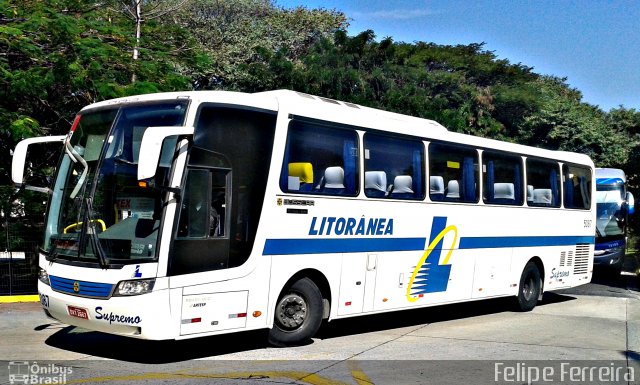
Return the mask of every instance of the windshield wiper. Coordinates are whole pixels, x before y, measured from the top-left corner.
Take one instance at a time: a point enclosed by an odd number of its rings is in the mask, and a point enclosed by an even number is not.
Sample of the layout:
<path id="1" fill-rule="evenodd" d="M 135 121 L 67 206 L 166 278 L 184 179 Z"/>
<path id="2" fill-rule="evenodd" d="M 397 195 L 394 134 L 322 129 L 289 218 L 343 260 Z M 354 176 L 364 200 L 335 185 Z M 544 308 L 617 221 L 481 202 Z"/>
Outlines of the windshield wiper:
<path id="1" fill-rule="evenodd" d="M 85 198 L 85 204 L 86 208 L 85 217 L 86 217 L 85 224 L 82 226 L 87 230 L 83 232 L 89 235 L 89 239 L 91 243 L 92 248 L 97 257 L 99 261 L 100 266 L 106 269 L 109 267 L 109 262 L 100 243 L 92 221 L 93 216 L 93 212 L 91 198 Z"/>
<path id="2" fill-rule="evenodd" d="M 58 253 L 55 249 L 51 251 L 47 251 L 41 247 L 38 247 L 38 251 L 43 254 L 45 255 L 45 259 L 50 262 L 54 262 L 58 257 L 59 254 Z"/>

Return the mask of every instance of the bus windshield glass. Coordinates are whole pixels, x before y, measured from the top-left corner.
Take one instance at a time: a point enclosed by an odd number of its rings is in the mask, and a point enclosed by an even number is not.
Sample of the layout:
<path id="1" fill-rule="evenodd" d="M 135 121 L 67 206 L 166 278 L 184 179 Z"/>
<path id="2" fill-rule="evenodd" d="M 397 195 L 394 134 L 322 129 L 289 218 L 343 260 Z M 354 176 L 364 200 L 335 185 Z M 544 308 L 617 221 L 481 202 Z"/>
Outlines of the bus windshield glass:
<path id="1" fill-rule="evenodd" d="M 123 105 L 81 113 L 70 140 L 65 144 L 49 208 L 43 249 L 50 257 L 87 262 L 97 262 L 104 267 L 113 261 L 122 264 L 153 260 L 157 259 L 156 246 L 160 224 L 162 204 L 160 191 L 139 186 L 137 178 L 140 145 L 146 128 L 156 126 L 180 126 L 184 124 L 187 101 L 172 101 L 138 105 Z M 166 139 L 154 183 L 167 186 L 173 150 L 177 139 Z"/>
<path id="2" fill-rule="evenodd" d="M 624 214 L 623 210 L 624 198 L 624 187 L 621 183 L 614 185 L 598 185 L 596 194 L 597 206 L 597 218 L 596 229 L 598 238 L 614 239 L 624 237 Z"/>

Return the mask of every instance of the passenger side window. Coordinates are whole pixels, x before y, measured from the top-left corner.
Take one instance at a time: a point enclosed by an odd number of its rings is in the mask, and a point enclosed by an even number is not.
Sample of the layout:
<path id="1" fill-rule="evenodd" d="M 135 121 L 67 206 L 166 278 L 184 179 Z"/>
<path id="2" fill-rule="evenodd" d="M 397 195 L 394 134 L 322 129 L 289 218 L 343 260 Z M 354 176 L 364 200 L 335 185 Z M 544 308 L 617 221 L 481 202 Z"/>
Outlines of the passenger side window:
<path id="1" fill-rule="evenodd" d="M 587 168 L 564 164 L 563 168 L 564 194 L 564 204 L 565 208 L 582 209 L 589 210 L 591 206 L 591 197 L 592 175 L 591 170 Z"/>
<path id="2" fill-rule="evenodd" d="M 354 196 L 358 193 L 358 140 L 356 131 L 331 127 L 299 121 L 294 121 L 290 123 L 280 183 L 282 191 L 286 192 Z"/>
<path id="3" fill-rule="evenodd" d="M 429 196 L 432 201 L 467 202 L 478 203 L 478 155 L 477 150 L 459 146 L 431 143 L 429 146 Z"/>
<path id="4" fill-rule="evenodd" d="M 528 158 L 526 162 L 527 170 L 527 203 L 529 206 L 546 207 L 560 207 L 560 176 L 558 170 L 558 164 L 555 162 Z"/>
<path id="5" fill-rule="evenodd" d="M 210 179 L 210 175 L 209 171 L 201 169 L 193 169 L 188 171 L 186 184 L 181 204 L 182 205 L 178 229 L 178 237 L 203 238 L 207 236 L 209 221 L 209 212 L 208 208 L 210 200 L 209 193 Z"/>
<path id="6" fill-rule="evenodd" d="M 177 235 L 178 237 L 199 238 L 225 237 L 226 219 L 226 202 L 228 193 L 227 188 L 229 171 L 222 169 L 189 169 L 181 205 L 181 211 Z"/>
<path id="7" fill-rule="evenodd" d="M 411 199 L 424 199 L 424 166 L 424 144 L 420 141 L 393 137 L 384 135 L 367 133 L 364 137 L 365 185 L 365 196 L 373 198 Z"/>
<path id="8" fill-rule="evenodd" d="M 483 161 L 483 199 L 485 203 L 492 204 L 519 205 L 523 205 L 522 170 L 522 158 L 518 156 L 514 156 L 491 151 L 484 151 L 482 155 Z"/>

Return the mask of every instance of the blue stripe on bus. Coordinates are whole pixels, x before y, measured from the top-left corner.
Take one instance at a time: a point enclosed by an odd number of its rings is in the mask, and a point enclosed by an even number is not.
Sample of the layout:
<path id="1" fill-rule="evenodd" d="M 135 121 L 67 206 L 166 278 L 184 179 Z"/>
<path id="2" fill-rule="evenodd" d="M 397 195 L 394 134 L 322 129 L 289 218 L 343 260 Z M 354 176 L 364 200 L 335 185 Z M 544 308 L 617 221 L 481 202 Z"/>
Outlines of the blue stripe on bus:
<path id="1" fill-rule="evenodd" d="M 283 255 L 306 254 L 364 252 L 407 251 L 425 250 L 426 238 L 343 238 L 339 239 L 267 239 L 262 255 Z M 493 248 L 524 247 L 557 246 L 569 246 L 581 243 L 594 244 L 595 236 L 526 236 L 524 237 L 464 237 L 460 239 L 459 249 Z"/>
<path id="2" fill-rule="evenodd" d="M 340 239 L 267 239 L 265 245 L 262 255 L 281 255 L 304 254 L 335 253 L 385 251 L 405 251 L 424 250 L 426 238 L 342 238 Z"/>
<path id="3" fill-rule="evenodd" d="M 527 247 L 556 246 L 569 246 L 579 244 L 594 244 L 595 240 L 595 236 L 526 236 L 522 237 L 466 237 L 460 239 L 459 249 L 494 248 Z"/>

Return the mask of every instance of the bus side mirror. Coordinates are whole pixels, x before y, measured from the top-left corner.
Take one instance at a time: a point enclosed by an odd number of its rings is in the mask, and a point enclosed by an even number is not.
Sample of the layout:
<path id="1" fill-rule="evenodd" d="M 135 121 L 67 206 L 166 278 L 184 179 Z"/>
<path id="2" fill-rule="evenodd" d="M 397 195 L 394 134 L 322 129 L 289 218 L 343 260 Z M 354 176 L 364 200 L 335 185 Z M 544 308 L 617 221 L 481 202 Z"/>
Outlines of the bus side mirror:
<path id="1" fill-rule="evenodd" d="M 635 202 L 634 201 L 634 197 L 632 193 L 631 192 L 627 192 L 627 196 L 626 198 L 628 206 L 628 215 L 633 215 L 635 210 L 634 206 Z"/>
<path id="2" fill-rule="evenodd" d="M 11 169 L 12 181 L 20 188 L 24 183 L 24 174 L 27 152 L 30 145 L 34 144 L 62 142 L 66 139 L 67 135 L 61 135 L 59 136 L 49 136 L 25 139 L 19 142 L 16 146 L 13 152 L 12 163 L 12 171 Z M 32 187 L 27 187 L 27 188 L 35 191 L 48 192 L 48 188 Z"/>
<path id="3" fill-rule="evenodd" d="M 193 135 L 194 131 L 194 127 L 157 126 L 159 127 L 150 127 L 145 130 L 140 146 L 137 176 L 138 180 L 144 180 L 152 178 L 155 176 L 162 148 L 163 142 L 167 137 L 185 135 Z"/>

